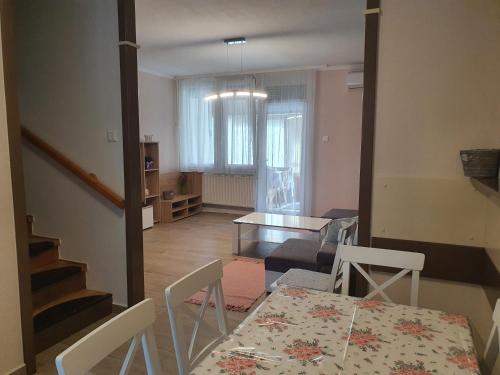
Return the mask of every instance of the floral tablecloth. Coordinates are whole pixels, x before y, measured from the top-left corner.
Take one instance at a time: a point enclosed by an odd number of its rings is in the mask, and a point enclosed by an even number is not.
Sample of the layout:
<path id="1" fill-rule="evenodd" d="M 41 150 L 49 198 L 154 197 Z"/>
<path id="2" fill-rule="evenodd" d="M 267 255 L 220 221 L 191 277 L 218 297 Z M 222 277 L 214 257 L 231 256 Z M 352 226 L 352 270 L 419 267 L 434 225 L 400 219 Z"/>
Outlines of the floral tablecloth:
<path id="1" fill-rule="evenodd" d="M 437 311 L 356 298 L 306 289 L 294 288 L 282 285 L 222 343 L 195 368 L 194 374 L 219 374 L 242 375 L 267 374 L 363 374 L 398 375 L 479 374 L 478 364 L 469 326 L 466 317 Z"/>

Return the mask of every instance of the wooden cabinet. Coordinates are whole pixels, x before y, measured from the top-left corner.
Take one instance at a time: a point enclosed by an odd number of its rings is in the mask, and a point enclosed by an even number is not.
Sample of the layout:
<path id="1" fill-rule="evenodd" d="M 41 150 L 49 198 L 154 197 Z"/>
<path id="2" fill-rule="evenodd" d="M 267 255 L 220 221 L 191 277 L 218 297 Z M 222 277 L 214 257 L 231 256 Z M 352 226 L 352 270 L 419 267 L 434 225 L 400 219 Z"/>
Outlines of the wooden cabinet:
<path id="1" fill-rule="evenodd" d="M 188 194 L 184 195 L 177 195 L 171 200 L 161 200 L 160 203 L 161 210 L 161 214 L 160 218 L 162 223 L 167 223 L 179 220 L 198 213 L 202 211 L 202 199 L 201 195 L 193 194 Z"/>
<path id="2" fill-rule="evenodd" d="M 142 199 L 144 206 L 153 206 L 153 219 L 154 223 L 158 223 L 160 220 L 160 186 L 159 179 L 160 175 L 159 168 L 159 142 L 143 142 L 140 144 L 141 164 L 142 186 Z M 150 161 L 149 165 L 145 165 L 147 160 Z"/>
<path id="3" fill-rule="evenodd" d="M 163 223 L 167 223 L 179 220 L 198 213 L 202 211 L 202 174 L 195 172 L 188 172 L 184 173 L 176 172 L 162 174 L 160 177 L 160 191 L 174 191 L 175 195 L 173 199 L 169 200 L 160 200 L 160 221 Z M 184 175 L 186 182 L 186 189 L 185 194 L 179 194 L 179 181 L 182 175 Z"/>

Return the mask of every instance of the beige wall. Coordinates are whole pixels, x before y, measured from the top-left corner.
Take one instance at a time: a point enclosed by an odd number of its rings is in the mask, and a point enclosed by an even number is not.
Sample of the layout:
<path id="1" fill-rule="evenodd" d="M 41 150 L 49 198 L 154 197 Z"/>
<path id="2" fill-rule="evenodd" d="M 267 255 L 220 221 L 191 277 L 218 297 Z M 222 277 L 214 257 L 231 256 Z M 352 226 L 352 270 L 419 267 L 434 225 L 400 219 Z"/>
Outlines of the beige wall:
<path id="1" fill-rule="evenodd" d="M 489 200 L 484 198 L 486 206 L 486 217 L 487 219 L 486 224 L 485 243 L 484 245 L 493 262 L 496 266 L 499 271 L 500 269 L 500 205 L 499 201 L 495 202 Z"/>
<path id="2" fill-rule="evenodd" d="M 358 205 L 361 136 L 362 100 L 363 89 L 348 89 L 346 83 L 346 76 L 349 70 L 327 70 L 318 72 L 316 86 L 316 101 L 314 147 L 313 215 L 319 216 L 332 208 L 340 208 L 357 209 Z M 330 137 L 328 142 L 322 141 L 324 135 Z"/>
<path id="3" fill-rule="evenodd" d="M 93 0 L 61 2 L 57 0 L 18 0 L 16 4 L 19 77 L 20 113 L 23 124 L 88 171 L 97 175 L 99 179 L 120 195 L 124 196 L 120 69 L 117 7 L 115 0 Z M 113 303 L 127 304 L 125 217 L 124 213 L 38 151 L 28 146 L 23 149 L 26 190 L 27 211 L 35 216 L 35 229 L 37 233 L 62 238 L 61 258 L 87 263 L 87 288 L 113 293 Z M 119 142 L 107 142 L 107 130 L 116 131 Z"/>
<path id="4" fill-rule="evenodd" d="M 162 173 L 179 170 L 179 159 L 176 126 L 176 101 L 177 93 L 175 80 L 160 76 L 144 72 L 139 71 L 138 75 L 139 93 L 139 107 L 140 129 L 141 138 L 146 134 L 154 134 L 154 139 L 160 142 L 160 168 Z"/>
<path id="5" fill-rule="evenodd" d="M 500 249 L 498 234 L 500 230 L 499 207 L 474 190 L 468 179 L 463 176 L 459 155 L 460 149 L 500 147 L 500 110 L 498 89 L 500 81 L 500 4 L 497 0 L 405 0 L 382 0 L 376 123 L 372 236 L 490 247 L 490 252 L 498 255 L 495 249 Z M 422 306 L 467 314 L 474 328 L 476 342 L 481 349 L 491 323 L 491 308 L 482 288 L 472 285 L 431 280 L 423 280 L 421 288 Z"/>
<path id="6" fill-rule="evenodd" d="M 473 190 L 468 180 L 464 178 L 458 153 L 462 149 L 481 147 L 500 147 L 500 107 L 498 103 L 498 85 L 500 81 L 500 6 L 498 1 L 448 0 L 410 0 L 403 2 L 392 0 L 383 0 L 381 17 L 375 155 L 375 176 L 373 222 L 373 235 L 378 236 L 482 246 L 485 240 L 485 200 Z"/>
<path id="7" fill-rule="evenodd" d="M 0 306 L 0 335 L 2 343 L 0 353 L 0 374 L 8 373 L 15 368 L 23 364 L 23 358 L 20 313 L 20 306 L 18 285 L 17 260 L 12 192 L 7 126 L 4 85 L 0 84 L 0 91 L 0 239 L 0 295 L 2 299 Z M 3 81 L 3 73 L 2 52 L 0 47 L 0 76 Z"/>

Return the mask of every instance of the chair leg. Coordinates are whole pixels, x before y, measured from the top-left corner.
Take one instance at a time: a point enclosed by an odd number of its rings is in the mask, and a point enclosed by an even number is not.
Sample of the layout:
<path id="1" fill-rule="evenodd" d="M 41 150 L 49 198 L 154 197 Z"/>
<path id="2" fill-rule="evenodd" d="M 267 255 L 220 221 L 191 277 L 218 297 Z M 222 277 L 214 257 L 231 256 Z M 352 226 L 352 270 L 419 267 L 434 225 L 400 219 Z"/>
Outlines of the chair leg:
<path id="1" fill-rule="evenodd" d="M 126 355 L 119 373 L 119 375 L 127 375 L 129 372 L 138 347 L 141 339 L 141 334 L 137 334 L 137 335 L 133 337 Z"/>
<path id="2" fill-rule="evenodd" d="M 168 295 L 167 298 L 167 307 L 171 330 L 174 347 L 177 363 L 179 375 L 188 375 L 189 371 L 189 359 L 184 351 L 186 347 L 182 335 L 182 331 L 179 327 L 177 323 L 175 311 L 171 306 L 169 302 Z"/>
<path id="3" fill-rule="evenodd" d="M 148 375 L 161 375 L 162 372 L 158 355 L 156 342 L 153 330 L 150 326 L 143 334 L 142 339 L 143 351 Z"/>
<path id="4" fill-rule="evenodd" d="M 411 300 L 410 302 L 411 306 L 418 306 L 418 302 L 419 284 L 419 276 L 420 272 L 418 271 L 412 271 L 411 286 Z"/>
<path id="5" fill-rule="evenodd" d="M 349 289 L 350 269 L 350 263 L 348 262 L 344 262 L 342 267 L 343 267 L 342 273 L 343 273 L 341 289 L 341 293 L 344 295 L 348 295 L 349 293 Z"/>
<path id="6" fill-rule="evenodd" d="M 228 333 L 226 321 L 227 322 L 226 316 L 225 303 L 223 293 L 222 285 L 220 280 L 218 280 L 215 289 L 215 296 L 216 314 L 218 322 L 219 330 L 226 336 Z"/>

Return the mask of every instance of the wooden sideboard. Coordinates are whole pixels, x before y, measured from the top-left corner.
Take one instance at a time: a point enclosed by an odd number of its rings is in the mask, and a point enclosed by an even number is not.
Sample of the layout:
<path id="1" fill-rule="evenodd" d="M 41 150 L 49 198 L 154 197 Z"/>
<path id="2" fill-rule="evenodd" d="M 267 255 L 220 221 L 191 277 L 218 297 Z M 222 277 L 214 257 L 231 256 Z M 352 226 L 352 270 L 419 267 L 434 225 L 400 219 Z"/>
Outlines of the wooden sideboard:
<path id="1" fill-rule="evenodd" d="M 160 223 L 168 223 L 183 219 L 190 216 L 200 213 L 202 210 L 202 174 L 195 172 L 185 172 L 186 178 L 186 190 L 185 194 L 179 194 L 179 179 L 181 176 L 181 172 L 165 173 L 160 175 Z M 162 194 L 165 191 L 174 191 L 175 195 L 173 199 L 169 200 L 162 200 Z"/>

